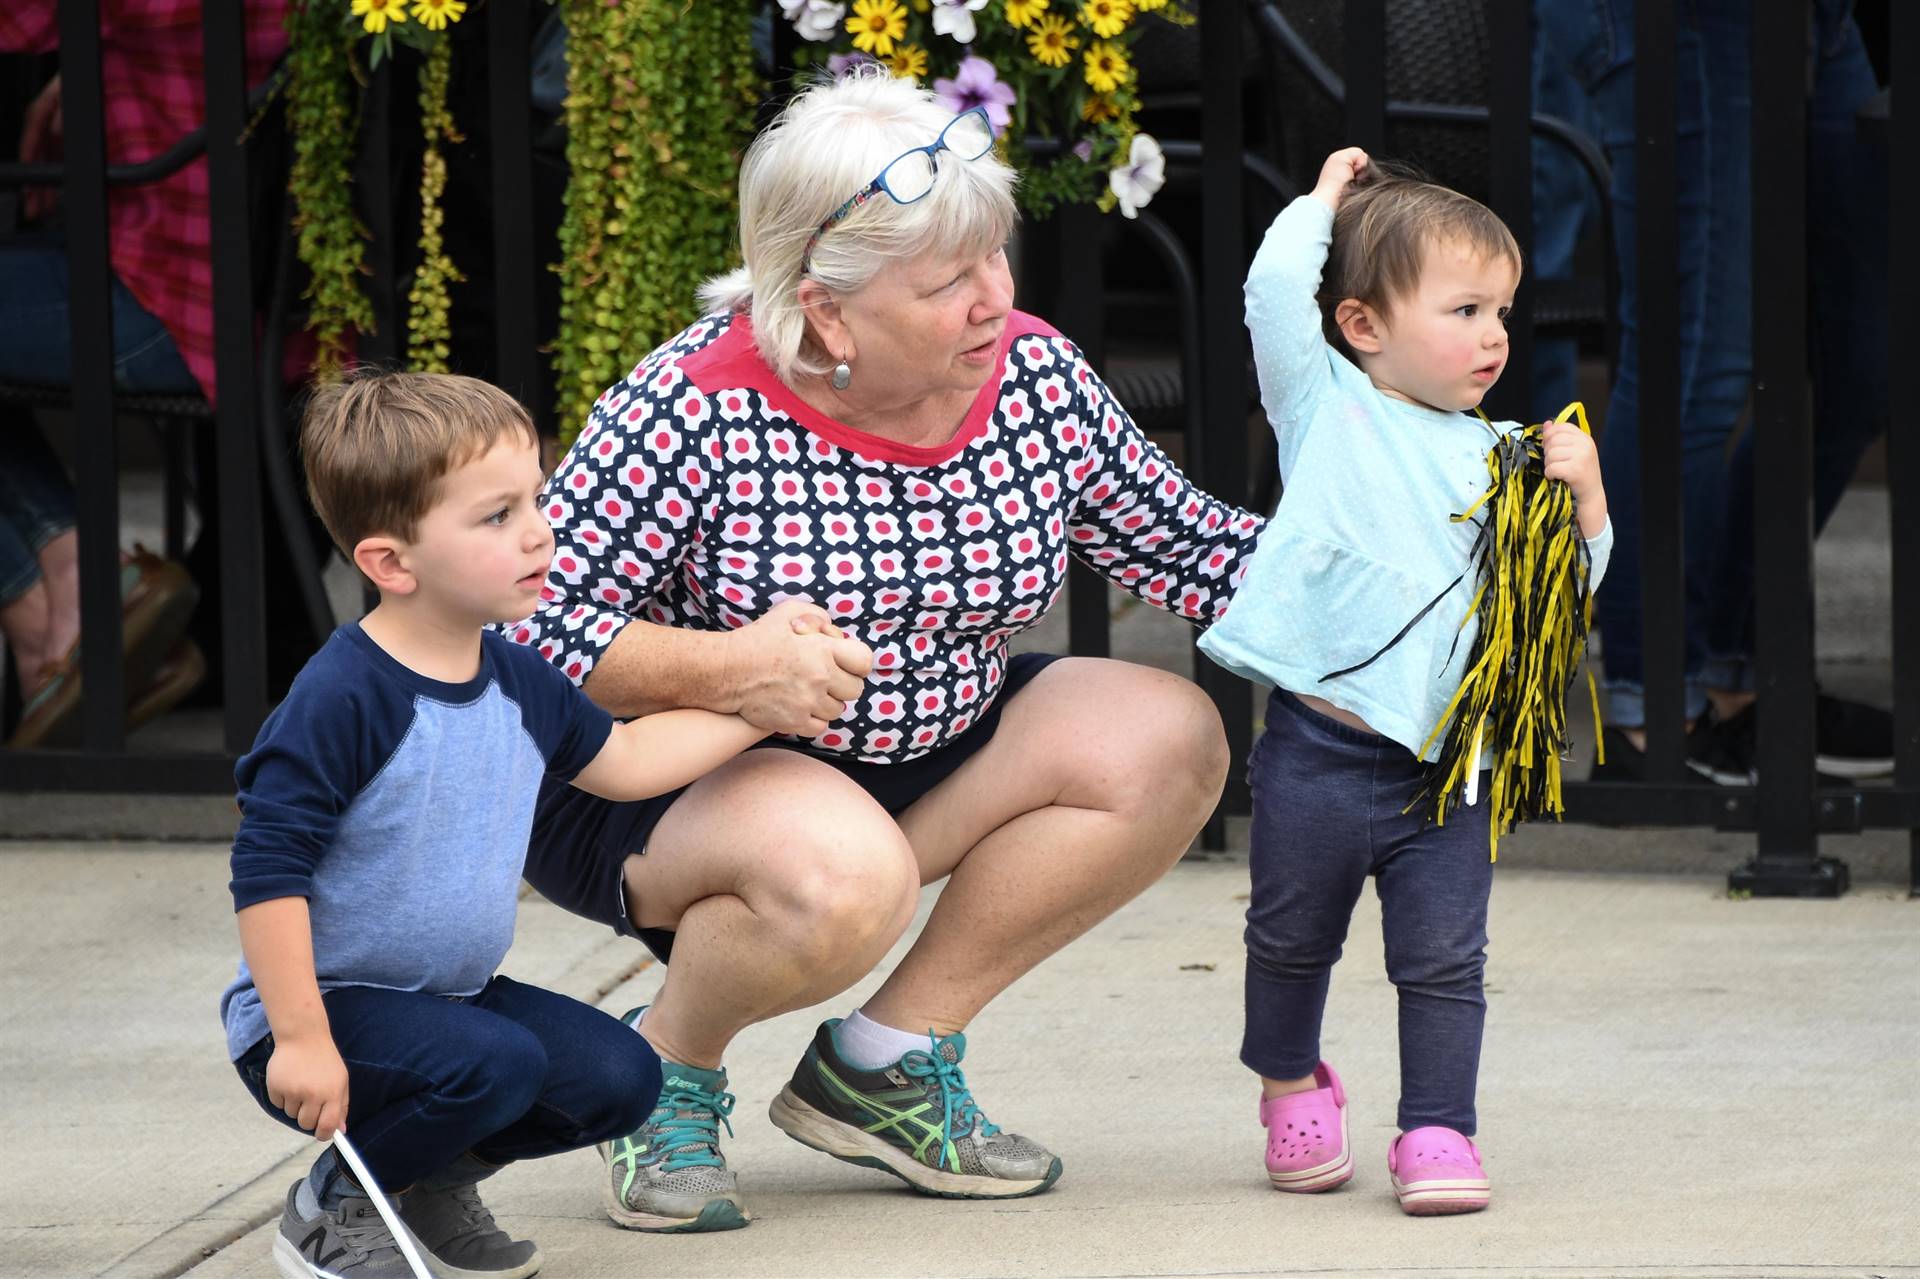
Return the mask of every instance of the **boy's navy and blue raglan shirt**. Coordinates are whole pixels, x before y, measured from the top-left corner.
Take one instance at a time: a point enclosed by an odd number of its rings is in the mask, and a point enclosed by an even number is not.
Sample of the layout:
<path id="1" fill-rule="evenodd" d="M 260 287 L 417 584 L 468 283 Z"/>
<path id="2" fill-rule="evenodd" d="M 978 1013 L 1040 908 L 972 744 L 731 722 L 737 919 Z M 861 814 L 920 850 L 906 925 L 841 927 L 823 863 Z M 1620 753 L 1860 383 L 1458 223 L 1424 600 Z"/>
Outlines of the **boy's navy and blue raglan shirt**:
<path id="1" fill-rule="evenodd" d="M 416 674 L 382 650 L 356 623 L 339 628 L 300 674 L 235 770 L 242 818 L 231 856 L 235 910 L 282 897 L 308 897 L 316 974 L 321 989 L 368 986 L 449 996 L 474 995 L 491 978 L 510 946 L 535 802 L 544 775 L 570 780 L 599 753 L 613 720 L 535 652 L 488 632 L 482 634 L 479 672 L 467 683 L 445 683 Z M 236 1059 L 268 1032 L 268 1023 L 245 962 L 220 999 L 230 1056 Z"/>

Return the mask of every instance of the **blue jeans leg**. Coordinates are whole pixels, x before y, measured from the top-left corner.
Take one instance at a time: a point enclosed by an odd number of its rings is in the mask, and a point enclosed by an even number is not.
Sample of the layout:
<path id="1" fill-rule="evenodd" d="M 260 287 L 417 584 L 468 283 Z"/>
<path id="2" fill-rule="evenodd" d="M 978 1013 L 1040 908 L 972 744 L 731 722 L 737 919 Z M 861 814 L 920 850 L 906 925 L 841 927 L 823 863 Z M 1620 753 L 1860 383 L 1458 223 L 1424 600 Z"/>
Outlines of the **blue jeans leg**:
<path id="1" fill-rule="evenodd" d="M 1686 715 L 1703 711 L 1708 617 L 1715 591 L 1715 552 L 1726 516 L 1725 447 L 1744 406 L 1750 372 L 1750 96 L 1747 54 L 1751 18 L 1746 4 L 1734 0 L 1697 0 L 1682 13 L 1676 40 L 1677 285 L 1681 375 L 1680 440 L 1684 502 Z M 1632 0 L 1537 0 L 1543 25 L 1561 43 L 1585 85 L 1614 171 L 1615 239 L 1621 273 L 1619 362 L 1600 446 L 1622 572 L 1611 574 L 1598 599 L 1611 722 L 1628 726 L 1644 724 L 1642 646 L 1643 604 L 1638 570 L 1643 542 L 1639 484 L 1640 416 L 1635 137 L 1633 103 Z"/>
<path id="2" fill-rule="evenodd" d="M 0 360 L 0 379 L 61 387 L 70 384 L 72 365 L 68 265 L 58 237 L 35 236 L 0 243 Z M 35 555 L 47 541 L 76 525 L 72 482 L 39 434 L 30 411 L 0 407 L 0 604 L 19 597 L 40 578 Z M 111 298 L 116 386 L 121 390 L 194 393 L 199 389 L 168 332 L 116 277 Z"/>
<path id="3" fill-rule="evenodd" d="M 563 996 L 498 977 L 470 1000 L 356 986 L 325 992 L 332 1034 L 349 1072 L 348 1131 L 381 1187 L 396 1192 L 469 1152 L 492 1164 L 553 1154 L 628 1133 L 645 1121 L 658 1095 L 661 1078 L 659 1060 L 645 1040 L 611 1016 Z M 235 1063 L 243 1080 L 266 1112 L 291 1126 L 289 1118 L 266 1100 L 264 1075 L 273 1044 L 268 1036 Z"/>
<path id="4" fill-rule="evenodd" d="M 58 237 L 38 236 L 0 242 L 0 278 L 8 283 L 0 293 L 0 379 L 53 386 L 68 386 L 72 371 L 70 285 L 65 249 Z M 112 282 L 111 311 L 113 329 L 115 386 L 124 391 L 194 394 L 200 390 L 167 330 L 116 277 Z"/>
<path id="5" fill-rule="evenodd" d="M 1824 528 L 1872 439 L 1886 430 L 1890 412 L 1886 318 L 1889 314 L 1889 158 L 1885 146 L 1860 137 L 1857 114 L 1879 88 L 1859 31 L 1844 3 L 1821 0 L 1808 144 L 1808 272 L 1814 456 L 1814 530 Z M 1725 532 L 1717 549 L 1717 590 L 1709 622 L 1707 685 L 1731 690 L 1752 688 L 1754 549 L 1753 439 L 1750 432 L 1740 441 L 1730 465 Z"/>
<path id="6" fill-rule="evenodd" d="M 1554 139 L 1536 136 L 1532 143 L 1533 226 L 1532 274 L 1537 281 L 1571 280 L 1576 252 L 1585 229 L 1597 219 L 1601 196 L 1573 151 Z M 1535 112 L 1559 117 L 1591 134 L 1597 134 L 1586 93 L 1578 82 L 1568 56 L 1555 45 L 1552 32 L 1536 19 L 1533 34 L 1533 99 Z M 1530 420 L 1546 421 L 1577 397 L 1578 341 L 1572 338 L 1543 336 L 1534 342 Z"/>
<path id="7" fill-rule="evenodd" d="M 37 555 L 49 541 L 75 527 L 76 521 L 72 484 L 57 458 L 26 414 L 9 414 L 0 409 L 0 606 L 19 598 L 41 578 Z"/>

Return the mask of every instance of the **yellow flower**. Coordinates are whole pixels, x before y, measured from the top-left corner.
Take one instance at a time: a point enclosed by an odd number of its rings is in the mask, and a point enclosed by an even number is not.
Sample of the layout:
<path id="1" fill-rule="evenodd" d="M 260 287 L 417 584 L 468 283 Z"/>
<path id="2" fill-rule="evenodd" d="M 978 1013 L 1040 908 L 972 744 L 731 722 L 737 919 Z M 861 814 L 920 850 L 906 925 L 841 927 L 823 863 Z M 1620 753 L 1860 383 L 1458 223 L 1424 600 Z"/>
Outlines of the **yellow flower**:
<path id="1" fill-rule="evenodd" d="M 900 44 L 886 61 L 891 73 L 896 77 L 916 79 L 926 74 L 928 67 L 928 55 L 925 49 L 909 44 Z"/>
<path id="2" fill-rule="evenodd" d="M 413 18 L 429 29 L 436 31 L 444 29 L 449 23 L 459 21 L 468 7 L 465 0 L 415 0 L 412 11 Z"/>
<path id="3" fill-rule="evenodd" d="M 854 0 L 854 16 L 846 20 L 846 28 L 853 36 L 853 43 L 858 50 L 884 58 L 893 54 L 895 41 L 906 35 L 907 11 L 897 0 Z"/>
<path id="4" fill-rule="evenodd" d="M 1027 38 L 1030 51 L 1036 60 L 1049 67 L 1063 67 L 1071 60 L 1071 51 L 1079 47 L 1079 41 L 1072 33 L 1070 22 L 1060 16 L 1050 14 L 1039 18 Z"/>
<path id="5" fill-rule="evenodd" d="M 1122 46 L 1108 41 L 1097 41 L 1089 46 L 1084 56 L 1086 83 L 1098 93 L 1111 93 L 1132 79 L 1133 71 Z"/>
<path id="6" fill-rule="evenodd" d="M 1017 28 L 1026 28 L 1034 25 L 1049 6 L 1049 0 L 1006 0 L 1005 19 L 1008 25 Z"/>
<path id="7" fill-rule="evenodd" d="M 1094 94 L 1087 97 L 1082 103 L 1081 112 L 1083 120 L 1095 124 L 1102 124 L 1119 118 L 1119 108 L 1112 98 L 1105 94 Z"/>
<path id="8" fill-rule="evenodd" d="M 363 17 L 364 29 L 370 33 L 378 34 L 386 30 L 389 24 L 399 26 L 407 21 L 405 0 L 351 0 L 351 14 Z"/>
<path id="9" fill-rule="evenodd" d="M 1133 8 L 1138 12 L 1152 12 L 1165 7 L 1169 0 L 1133 0 Z"/>
<path id="10" fill-rule="evenodd" d="M 1101 37 L 1110 38 L 1120 33 L 1133 18 L 1134 6 L 1131 0 L 1086 0 L 1079 13 L 1083 23 Z"/>

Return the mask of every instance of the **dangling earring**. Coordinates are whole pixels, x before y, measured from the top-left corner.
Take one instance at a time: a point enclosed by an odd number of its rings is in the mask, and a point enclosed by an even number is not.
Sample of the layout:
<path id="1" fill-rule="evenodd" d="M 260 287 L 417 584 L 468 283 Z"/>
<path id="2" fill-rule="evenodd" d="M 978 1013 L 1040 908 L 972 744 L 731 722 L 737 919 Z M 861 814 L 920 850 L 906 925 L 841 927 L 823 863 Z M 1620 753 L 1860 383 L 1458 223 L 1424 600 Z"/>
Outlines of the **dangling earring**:
<path id="1" fill-rule="evenodd" d="M 842 357 L 831 372 L 831 386 L 837 391 L 845 391 L 850 384 L 851 376 L 851 368 L 846 359 Z"/>

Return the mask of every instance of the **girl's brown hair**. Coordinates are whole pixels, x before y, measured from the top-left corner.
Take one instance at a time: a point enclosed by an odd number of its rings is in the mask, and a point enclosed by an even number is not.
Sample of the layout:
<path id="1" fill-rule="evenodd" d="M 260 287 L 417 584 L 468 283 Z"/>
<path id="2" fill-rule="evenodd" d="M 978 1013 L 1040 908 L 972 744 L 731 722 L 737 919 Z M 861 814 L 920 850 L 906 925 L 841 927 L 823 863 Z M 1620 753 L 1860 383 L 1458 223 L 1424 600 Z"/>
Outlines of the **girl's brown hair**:
<path id="1" fill-rule="evenodd" d="M 1318 296 L 1326 339 L 1350 358 L 1354 357 L 1334 319 L 1339 303 L 1351 297 L 1383 313 L 1417 289 L 1427 249 L 1434 244 L 1456 243 L 1490 259 L 1506 258 L 1519 267 L 1523 260 L 1517 241 L 1502 220 L 1481 202 L 1428 180 L 1418 169 L 1395 161 L 1372 158 L 1343 197 L 1334 218 L 1331 245 Z"/>

